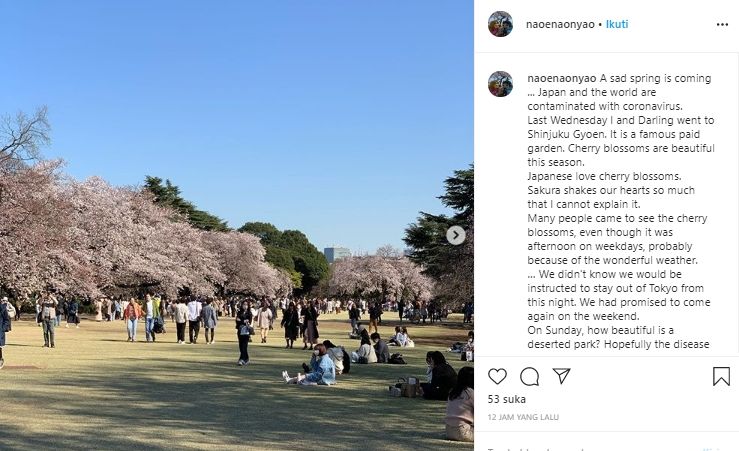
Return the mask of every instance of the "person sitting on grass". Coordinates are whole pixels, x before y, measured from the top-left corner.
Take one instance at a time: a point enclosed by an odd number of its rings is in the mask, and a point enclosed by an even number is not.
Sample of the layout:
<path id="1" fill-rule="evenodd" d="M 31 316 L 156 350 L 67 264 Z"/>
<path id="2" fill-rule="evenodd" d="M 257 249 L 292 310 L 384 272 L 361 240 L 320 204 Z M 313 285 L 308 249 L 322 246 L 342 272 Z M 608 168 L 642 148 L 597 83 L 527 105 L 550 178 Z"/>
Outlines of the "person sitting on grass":
<path id="1" fill-rule="evenodd" d="M 371 339 L 374 344 L 374 350 L 376 354 L 378 364 L 379 363 L 388 363 L 390 358 L 390 354 L 388 346 L 386 342 L 382 340 L 379 333 L 374 333 L 371 335 Z"/>
<path id="2" fill-rule="evenodd" d="M 325 340 L 323 343 L 327 350 L 327 355 L 331 358 L 334 363 L 337 375 L 348 373 L 349 367 L 349 361 L 350 359 L 343 347 L 339 347 L 335 345 L 329 340 Z M 303 367 L 306 372 L 309 372 L 309 367 L 303 363 Z M 311 359 L 311 366 L 313 366 L 313 362 L 316 358 L 315 354 Z"/>
<path id="3" fill-rule="evenodd" d="M 468 442 L 472 442 L 474 438 L 474 370 L 472 367 L 464 367 L 458 372 L 457 382 L 450 392 L 447 405 L 445 420 L 447 438 L 451 440 Z"/>
<path id="4" fill-rule="evenodd" d="M 326 347 L 322 344 L 315 345 L 313 353 L 315 358 L 310 362 L 313 366 L 311 371 L 304 375 L 299 374 L 295 377 L 291 378 L 287 371 L 283 371 L 282 376 L 287 384 L 314 385 L 334 385 L 336 381 L 336 371 L 332 358 L 328 356 Z"/>
<path id="5" fill-rule="evenodd" d="M 428 357 L 426 362 L 430 364 L 431 374 L 431 380 L 427 383 L 420 384 L 421 393 L 424 399 L 433 400 L 447 400 L 450 392 L 457 382 L 457 375 L 455 371 L 447 362 L 443 354 L 438 351 L 432 351 Z"/>
<path id="6" fill-rule="evenodd" d="M 409 336 L 407 328 L 404 327 L 402 328 L 405 339 L 405 347 L 415 348 L 415 344 L 413 340 Z"/>
<path id="7" fill-rule="evenodd" d="M 404 342 L 403 340 L 405 339 L 400 326 L 396 326 L 395 328 L 395 332 L 388 342 L 388 345 L 395 346 L 400 346 L 400 347 L 404 346 Z"/>
<path id="8" fill-rule="evenodd" d="M 369 337 L 364 337 L 363 335 L 359 349 L 355 352 L 352 353 L 352 362 L 362 364 L 377 363 L 377 356 L 371 344 Z"/>
<path id="9" fill-rule="evenodd" d="M 468 340 L 466 344 L 462 347 L 461 358 L 462 361 L 470 361 L 474 360 L 474 331 L 469 331 L 468 336 Z"/>

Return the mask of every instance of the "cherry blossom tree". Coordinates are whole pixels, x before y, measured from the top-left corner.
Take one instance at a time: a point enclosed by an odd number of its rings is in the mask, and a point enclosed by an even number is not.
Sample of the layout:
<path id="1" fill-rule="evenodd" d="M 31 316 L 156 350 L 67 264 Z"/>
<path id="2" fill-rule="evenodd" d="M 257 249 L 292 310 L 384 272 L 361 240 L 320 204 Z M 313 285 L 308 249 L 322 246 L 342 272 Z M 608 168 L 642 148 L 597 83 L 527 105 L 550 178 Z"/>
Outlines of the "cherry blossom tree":
<path id="1" fill-rule="evenodd" d="M 363 257 L 353 257 L 340 260 L 333 264 L 333 270 L 329 284 L 330 293 L 336 295 L 366 297 L 393 300 L 408 297 L 412 299 L 425 300 L 430 298 L 433 285 L 430 279 L 421 273 L 421 268 L 406 258 L 400 257 L 367 256 Z"/>
<path id="2" fill-rule="evenodd" d="M 72 205 L 73 222 L 69 232 L 73 242 L 72 252 L 80 264 L 92 268 L 93 288 L 81 285 L 77 288 L 91 295 L 99 293 L 112 294 L 123 291 L 138 291 L 144 289 L 164 292 L 170 296 L 176 296 L 180 290 L 187 289 L 194 293 L 206 295 L 213 293 L 213 283 L 225 278 L 218 268 L 215 256 L 205 245 L 203 233 L 193 228 L 173 211 L 154 204 L 150 195 L 139 190 L 115 187 L 98 178 L 91 178 L 83 182 L 69 181 L 58 188 Z"/>
<path id="3" fill-rule="evenodd" d="M 71 243 L 66 232 L 70 223 L 69 216 L 70 205 L 56 189 L 58 177 L 57 171 L 61 163 L 57 161 L 43 161 L 31 166 L 17 166 L 0 178 L 0 262 L 0 282 L 5 290 L 19 294 L 28 294 L 59 286 L 64 287 L 71 278 L 85 280 L 87 269 L 79 265 L 70 252 Z"/>
<path id="4" fill-rule="evenodd" d="M 248 233 L 236 232 L 204 232 L 206 246 L 215 254 L 220 269 L 225 277 L 221 282 L 216 285 L 221 296 L 228 293 L 242 293 L 260 296 L 271 296 L 287 294 L 291 289 L 292 285 L 287 274 L 274 268 L 265 262 L 265 250 L 257 237 Z"/>
<path id="5" fill-rule="evenodd" d="M 81 182 L 61 174 L 61 161 L 40 160 L 39 148 L 49 143 L 46 109 L 41 107 L 32 117 L 19 112 L 15 117 L 0 117 L 0 264 L 0 288 L 19 296 L 53 290 L 71 294 L 92 296 L 130 294 L 144 290 L 155 291 L 174 297 L 183 292 L 201 295 L 230 292 L 240 292 L 263 296 L 285 295 L 292 290 L 290 275 L 265 263 L 265 251 L 258 238 L 247 233 L 227 232 L 208 232 L 195 228 L 176 210 L 157 203 L 150 190 L 112 186 L 100 178 L 93 177 Z"/>

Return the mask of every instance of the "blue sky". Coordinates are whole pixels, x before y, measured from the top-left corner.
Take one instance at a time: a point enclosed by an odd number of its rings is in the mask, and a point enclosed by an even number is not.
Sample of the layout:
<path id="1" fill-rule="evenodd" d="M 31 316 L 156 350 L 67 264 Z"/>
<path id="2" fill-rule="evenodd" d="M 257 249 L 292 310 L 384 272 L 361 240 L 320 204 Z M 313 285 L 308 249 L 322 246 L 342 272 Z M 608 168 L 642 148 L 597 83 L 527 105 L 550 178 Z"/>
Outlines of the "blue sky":
<path id="1" fill-rule="evenodd" d="M 199 207 L 225 219 L 235 228 L 250 220 L 272 222 L 280 229 L 300 229 L 320 249 L 333 243 L 369 252 L 386 243 L 401 247 L 404 228 L 416 218 L 418 211 L 443 211 L 436 197 L 443 192 L 443 179 L 472 162 L 472 2 L 455 0 L 415 1 L 191 1 L 31 1 L 0 1 L 0 43 L 0 113 L 6 114 L 48 105 L 53 143 L 43 154 L 67 161 L 66 171 L 79 179 L 97 174 L 115 185 L 141 185 L 146 174 L 169 178 Z"/>

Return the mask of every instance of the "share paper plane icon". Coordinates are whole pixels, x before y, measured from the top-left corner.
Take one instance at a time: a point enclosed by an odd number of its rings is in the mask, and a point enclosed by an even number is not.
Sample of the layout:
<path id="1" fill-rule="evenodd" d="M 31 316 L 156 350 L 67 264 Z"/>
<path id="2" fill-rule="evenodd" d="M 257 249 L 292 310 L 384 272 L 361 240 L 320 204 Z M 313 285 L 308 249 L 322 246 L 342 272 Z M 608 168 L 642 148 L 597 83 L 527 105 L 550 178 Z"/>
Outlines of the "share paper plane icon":
<path id="1" fill-rule="evenodd" d="M 571 370 L 571 368 L 553 368 L 553 371 L 557 374 L 559 378 L 560 384 L 563 384 L 565 380 L 568 376 Z"/>

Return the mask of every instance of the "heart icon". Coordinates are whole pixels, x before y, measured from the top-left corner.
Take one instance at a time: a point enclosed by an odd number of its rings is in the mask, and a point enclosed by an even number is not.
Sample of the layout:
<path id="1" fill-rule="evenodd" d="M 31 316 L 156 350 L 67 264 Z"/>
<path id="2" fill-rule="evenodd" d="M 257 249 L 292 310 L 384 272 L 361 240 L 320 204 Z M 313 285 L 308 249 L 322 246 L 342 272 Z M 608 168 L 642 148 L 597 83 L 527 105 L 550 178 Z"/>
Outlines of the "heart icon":
<path id="1" fill-rule="evenodd" d="M 501 368 L 502 369 L 491 368 L 488 373 L 488 377 L 497 385 L 501 383 L 507 376 L 507 372 L 506 370 Z"/>

